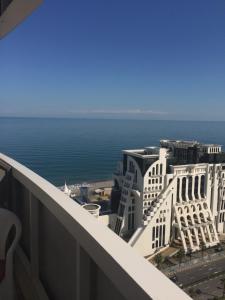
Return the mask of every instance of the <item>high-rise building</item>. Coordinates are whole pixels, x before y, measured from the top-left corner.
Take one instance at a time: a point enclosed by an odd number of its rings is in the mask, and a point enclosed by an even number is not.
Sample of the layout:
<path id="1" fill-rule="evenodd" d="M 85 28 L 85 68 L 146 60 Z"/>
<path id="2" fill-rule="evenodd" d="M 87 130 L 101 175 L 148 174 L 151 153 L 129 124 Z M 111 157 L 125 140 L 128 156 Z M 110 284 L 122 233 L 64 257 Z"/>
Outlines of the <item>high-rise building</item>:
<path id="1" fill-rule="evenodd" d="M 225 233 L 225 154 L 221 149 L 221 145 L 202 144 L 196 141 L 183 141 L 161 140 L 160 147 L 148 147 L 141 149 L 123 151 L 123 159 L 114 175 L 115 185 L 114 189 L 121 194 L 118 206 L 117 218 L 114 231 L 128 241 L 131 246 L 138 249 L 144 255 L 150 255 L 163 248 L 173 243 L 182 246 L 186 252 L 199 250 L 203 243 L 207 248 L 219 243 L 218 233 Z"/>

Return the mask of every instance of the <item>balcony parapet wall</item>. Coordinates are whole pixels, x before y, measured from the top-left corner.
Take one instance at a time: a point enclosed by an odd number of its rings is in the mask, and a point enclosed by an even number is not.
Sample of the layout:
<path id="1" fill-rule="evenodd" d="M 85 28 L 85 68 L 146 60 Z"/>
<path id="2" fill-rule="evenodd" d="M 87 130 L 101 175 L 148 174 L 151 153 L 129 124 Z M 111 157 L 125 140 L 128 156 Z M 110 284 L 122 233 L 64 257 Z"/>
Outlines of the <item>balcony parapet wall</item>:
<path id="1" fill-rule="evenodd" d="M 23 235 L 20 247 L 17 252 L 17 257 L 24 263 L 37 299 L 52 299 L 56 300 L 65 299 L 115 299 L 136 299 L 143 300 L 152 299 L 163 300 L 167 298 L 175 300 L 185 300 L 190 298 L 151 264 L 144 259 L 112 231 L 101 224 L 80 206 L 50 183 L 29 169 L 7 156 L 0 154 L 0 168 L 5 164 L 11 167 L 10 180 L 11 193 L 7 197 L 11 207 L 19 216 L 23 216 Z M 62 267 L 65 274 L 56 273 L 54 269 L 55 263 Z M 46 258 L 48 263 L 43 266 L 43 262 Z M 69 276 L 71 273 L 75 277 Z"/>

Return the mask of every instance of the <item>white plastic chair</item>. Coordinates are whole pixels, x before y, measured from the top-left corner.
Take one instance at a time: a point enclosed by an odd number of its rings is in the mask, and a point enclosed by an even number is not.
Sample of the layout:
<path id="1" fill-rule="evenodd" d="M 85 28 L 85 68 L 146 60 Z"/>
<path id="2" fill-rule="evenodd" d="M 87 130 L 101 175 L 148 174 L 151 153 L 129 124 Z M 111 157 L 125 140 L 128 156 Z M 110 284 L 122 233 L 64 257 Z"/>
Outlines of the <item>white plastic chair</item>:
<path id="1" fill-rule="evenodd" d="M 0 300 L 16 300 L 16 293 L 14 284 L 13 267 L 13 257 L 14 251 L 19 240 L 21 233 L 21 224 L 17 216 L 12 212 L 5 209 L 0 209 Z"/>

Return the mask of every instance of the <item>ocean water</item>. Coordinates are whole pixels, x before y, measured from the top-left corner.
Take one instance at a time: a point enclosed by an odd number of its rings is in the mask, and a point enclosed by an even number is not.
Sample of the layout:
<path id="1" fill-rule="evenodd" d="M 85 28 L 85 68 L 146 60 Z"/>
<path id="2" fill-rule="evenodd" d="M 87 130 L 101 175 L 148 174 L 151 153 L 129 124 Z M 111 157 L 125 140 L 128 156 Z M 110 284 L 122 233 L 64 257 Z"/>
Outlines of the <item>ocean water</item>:
<path id="1" fill-rule="evenodd" d="M 198 140 L 202 142 L 225 144 L 225 122 L 203 122 L 169 121 L 129 120 L 101 120 L 79 119 L 54 119 L 22 118 L 0 118 L 0 152 L 10 156 L 33 170 L 57 186 L 64 184 L 65 179 L 68 183 L 73 183 L 92 180 L 110 179 L 118 161 L 121 157 L 121 151 L 124 149 L 140 148 L 159 144 L 159 140 L 164 138 L 177 139 Z"/>

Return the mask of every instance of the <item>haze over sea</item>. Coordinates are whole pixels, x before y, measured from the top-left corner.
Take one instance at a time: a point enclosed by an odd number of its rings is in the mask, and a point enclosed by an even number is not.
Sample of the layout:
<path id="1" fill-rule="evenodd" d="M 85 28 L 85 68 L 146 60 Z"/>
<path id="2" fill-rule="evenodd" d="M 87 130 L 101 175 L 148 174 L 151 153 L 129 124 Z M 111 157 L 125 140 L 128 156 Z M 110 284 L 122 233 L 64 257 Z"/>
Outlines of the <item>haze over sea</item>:
<path id="1" fill-rule="evenodd" d="M 0 152 L 10 156 L 25 165 L 57 186 L 63 185 L 65 180 L 69 183 L 74 183 L 92 180 L 111 179 L 117 163 L 121 156 L 122 149 L 131 149 L 154 145 L 158 145 L 161 138 L 178 139 L 197 140 L 208 143 L 217 143 L 225 146 L 225 122 L 170 121 L 135 120 L 73 119 L 33 118 L 0 118 L 0 130 L 1 134 L 0 145 Z"/>

